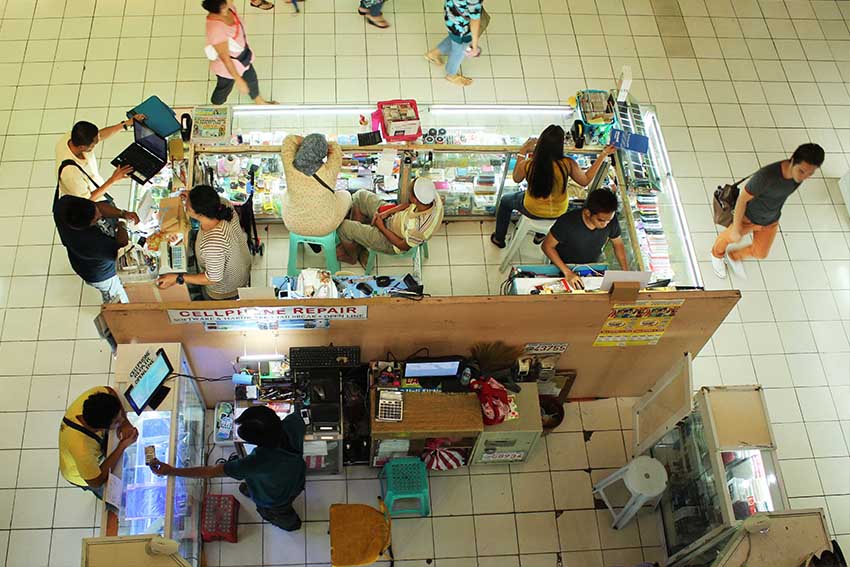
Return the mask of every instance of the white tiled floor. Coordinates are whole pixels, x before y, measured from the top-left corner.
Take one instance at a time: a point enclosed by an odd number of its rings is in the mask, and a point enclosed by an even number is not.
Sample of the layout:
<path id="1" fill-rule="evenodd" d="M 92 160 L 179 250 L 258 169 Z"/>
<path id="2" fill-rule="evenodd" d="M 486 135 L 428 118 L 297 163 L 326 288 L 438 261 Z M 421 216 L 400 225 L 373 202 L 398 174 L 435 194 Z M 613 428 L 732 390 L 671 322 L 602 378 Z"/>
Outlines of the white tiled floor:
<path id="1" fill-rule="evenodd" d="M 815 140 L 827 150 L 825 167 L 788 202 L 771 258 L 747 264 L 750 279 L 732 282 L 744 298 L 695 362 L 697 385 L 759 382 L 765 389 L 793 507 L 825 506 L 835 535 L 850 549 L 850 247 L 850 224 L 836 182 L 847 169 L 850 152 L 850 2 L 825 0 L 486 0 L 493 21 L 482 43 L 484 54 L 464 67 L 476 84 L 464 91 L 450 85 L 420 55 L 443 35 L 441 0 L 392 0 L 385 7 L 391 30 L 373 29 L 355 14 L 355 0 L 306 0 L 298 17 L 282 0 L 272 13 L 243 9 L 264 93 L 286 103 L 374 101 L 403 95 L 424 102 L 561 102 L 583 87 L 608 88 L 622 64 L 632 66 L 634 95 L 657 106 L 708 288 L 732 286 L 712 276 L 707 255 L 715 230 L 710 221 L 709 197 L 715 186 L 785 156 L 800 142 Z M 77 565 L 79 539 L 92 534 L 97 521 L 93 499 L 66 485 L 56 474 L 56 426 L 68 398 L 107 379 L 111 358 L 90 325 L 100 298 L 71 273 L 63 250 L 54 236 L 48 210 L 55 183 L 52 158 L 53 141 L 78 118 L 104 124 L 116 122 L 130 105 L 153 93 L 178 106 L 205 102 L 211 88 L 203 54 L 203 16 L 197 0 L 0 0 L 0 184 L 3 224 L 0 241 L 0 557 L 10 567 Z M 625 565 L 660 556 L 652 516 L 613 534 L 602 511 L 594 511 L 589 486 L 622 463 L 632 432 L 625 400 L 569 405 L 567 423 L 541 443 L 530 464 L 431 477 L 433 517 L 394 523 L 395 550 L 405 565 L 516 567 L 554 566 L 558 551 L 567 566 Z M 251 506 L 244 506 L 239 545 L 209 545 L 213 565 L 327 564 L 327 504 L 337 500 L 370 501 L 377 489 L 371 471 L 350 469 L 345 480 L 310 481 L 302 506 L 306 529 L 291 535 L 258 523 Z M 462 223 L 435 236 L 423 276 L 435 295 L 498 293 L 500 255 L 485 239 L 493 226 Z M 288 255 L 286 236 L 273 228 L 265 257 L 257 259 L 255 282 L 282 271 Z M 119 135 L 99 149 L 100 156 L 113 155 L 128 139 Z M 526 246 L 523 259 L 532 260 L 537 251 Z"/>

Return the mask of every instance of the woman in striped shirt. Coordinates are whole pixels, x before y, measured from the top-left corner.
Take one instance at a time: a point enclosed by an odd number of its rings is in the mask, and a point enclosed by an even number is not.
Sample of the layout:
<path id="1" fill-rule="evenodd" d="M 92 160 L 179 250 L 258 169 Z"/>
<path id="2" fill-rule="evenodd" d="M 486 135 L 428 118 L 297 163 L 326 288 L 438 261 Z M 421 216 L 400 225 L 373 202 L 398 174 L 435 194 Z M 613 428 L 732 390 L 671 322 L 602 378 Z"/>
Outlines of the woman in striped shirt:
<path id="1" fill-rule="evenodd" d="M 159 287 L 164 289 L 176 284 L 188 283 L 202 286 L 204 298 L 214 300 L 234 299 L 238 297 L 238 288 L 248 286 L 250 281 L 251 258 L 247 243 L 247 238 L 241 227 L 234 209 L 227 201 L 223 200 L 210 185 L 198 185 L 189 192 L 186 207 L 187 214 L 200 223 L 200 230 L 195 241 L 195 253 L 199 268 L 199 274 L 167 274 L 160 277 L 157 283 Z"/>

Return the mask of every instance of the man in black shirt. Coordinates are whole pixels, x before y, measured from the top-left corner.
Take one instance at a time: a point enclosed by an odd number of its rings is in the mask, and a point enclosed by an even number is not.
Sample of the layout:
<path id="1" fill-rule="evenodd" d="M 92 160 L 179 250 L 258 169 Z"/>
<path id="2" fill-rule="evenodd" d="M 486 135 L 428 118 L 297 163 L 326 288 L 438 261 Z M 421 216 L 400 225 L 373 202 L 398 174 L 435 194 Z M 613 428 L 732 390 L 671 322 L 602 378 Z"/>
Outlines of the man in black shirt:
<path id="1" fill-rule="evenodd" d="M 621 237 L 621 230 L 616 215 L 618 204 L 616 196 L 610 190 L 598 189 L 589 193 L 581 210 L 573 210 L 561 216 L 552 227 L 542 245 L 542 250 L 555 266 L 559 268 L 572 287 L 582 288 L 583 284 L 579 276 L 568 268 L 567 264 L 588 264 L 597 262 L 606 243 L 610 239 L 614 249 L 614 253 L 622 269 L 628 270 L 624 244 Z"/>
<path id="2" fill-rule="evenodd" d="M 129 238 L 126 229 L 122 223 L 118 223 L 114 236 L 110 235 L 111 230 L 107 224 L 99 221 L 115 217 L 139 222 L 138 216 L 134 213 L 118 209 L 104 201 L 96 202 L 76 196 L 65 195 L 55 202 L 53 211 L 55 223 L 61 240 L 67 251 L 70 263 L 75 272 L 89 285 L 100 291 L 105 303 L 119 302 L 128 303 L 127 295 L 116 272 L 116 260 L 118 251 L 128 244 Z"/>

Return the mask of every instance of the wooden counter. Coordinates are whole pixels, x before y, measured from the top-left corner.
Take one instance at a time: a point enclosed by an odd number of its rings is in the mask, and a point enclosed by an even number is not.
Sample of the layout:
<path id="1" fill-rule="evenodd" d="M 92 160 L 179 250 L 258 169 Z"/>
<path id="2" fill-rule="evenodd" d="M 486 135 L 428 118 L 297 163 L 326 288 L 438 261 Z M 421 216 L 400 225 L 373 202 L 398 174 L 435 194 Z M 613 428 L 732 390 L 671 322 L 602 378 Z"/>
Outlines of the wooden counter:
<path id="1" fill-rule="evenodd" d="M 475 437 L 484 429 L 480 403 L 475 394 L 467 393 L 404 392 L 403 420 L 398 422 L 377 421 L 373 409 L 371 419 L 371 436 L 375 439 L 405 438 L 414 439 L 421 439 L 433 437 Z M 371 393 L 371 408 L 375 407 L 376 394 L 374 389 Z"/>

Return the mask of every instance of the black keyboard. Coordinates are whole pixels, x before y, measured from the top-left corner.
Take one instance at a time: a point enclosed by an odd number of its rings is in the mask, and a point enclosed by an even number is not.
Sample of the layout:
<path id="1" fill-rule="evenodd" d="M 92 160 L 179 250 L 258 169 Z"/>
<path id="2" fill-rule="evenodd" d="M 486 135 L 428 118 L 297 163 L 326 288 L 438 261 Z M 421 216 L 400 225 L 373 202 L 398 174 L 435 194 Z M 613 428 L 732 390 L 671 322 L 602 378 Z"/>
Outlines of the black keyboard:
<path id="1" fill-rule="evenodd" d="M 157 158 L 138 145 L 133 144 L 125 149 L 115 160 L 122 165 L 132 165 L 135 171 L 144 177 L 149 178 L 159 172 L 163 165 Z"/>
<path id="2" fill-rule="evenodd" d="M 290 366 L 294 369 L 313 368 L 335 368 L 356 367 L 360 365 L 360 348 L 356 346 L 332 346 L 328 347 L 295 347 L 289 349 Z"/>

